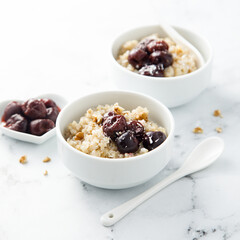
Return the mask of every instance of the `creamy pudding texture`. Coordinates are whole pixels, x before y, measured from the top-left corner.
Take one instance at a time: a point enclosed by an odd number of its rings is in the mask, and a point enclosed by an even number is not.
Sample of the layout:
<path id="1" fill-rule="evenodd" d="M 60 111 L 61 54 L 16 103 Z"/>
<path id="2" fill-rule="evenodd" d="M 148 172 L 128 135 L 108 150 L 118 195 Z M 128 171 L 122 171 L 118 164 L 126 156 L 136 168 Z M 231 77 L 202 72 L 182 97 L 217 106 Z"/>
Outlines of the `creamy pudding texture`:
<path id="1" fill-rule="evenodd" d="M 129 70 L 143 75 L 155 77 L 171 77 L 178 76 L 193 72 L 197 69 L 197 65 L 194 57 L 187 49 L 183 49 L 169 38 L 162 38 L 157 34 L 153 34 L 140 40 L 130 40 L 123 44 L 119 51 L 117 59 L 118 63 Z"/>

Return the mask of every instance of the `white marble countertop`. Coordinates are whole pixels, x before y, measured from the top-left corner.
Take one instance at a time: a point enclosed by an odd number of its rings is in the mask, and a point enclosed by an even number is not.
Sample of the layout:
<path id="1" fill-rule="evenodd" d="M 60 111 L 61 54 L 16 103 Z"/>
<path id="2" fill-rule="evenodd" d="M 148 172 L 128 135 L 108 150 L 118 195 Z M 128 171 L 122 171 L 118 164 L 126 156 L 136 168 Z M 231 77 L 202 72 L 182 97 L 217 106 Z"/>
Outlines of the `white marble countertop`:
<path id="1" fill-rule="evenodd" d="M 140 186 L 124 190 L 107 190 L 96 188 L 82 182 L 72 175 L 60 162 L 56 147 L 55 137 L 40 146 L 11 139 L 0 133 L 0 240 L 7 240 L 66 240 L 114 240 L 153 239 L 174 240 L 178 239 L 197 240 L 216 240 L 240 240 L 240 161 L 239 157 L 240 107 L 240 78 L 239 65 L 240 19 L 239 10 L 240 4 L 238 0 L 229 1 L 225 0 L 179 1 L 175 0 L 167 1 L 152 0 L 148 1 L 80 1 L 74 0 L 64 1 L 44 0 L 40 2 L 27 0 L 19 1 L 14 0 L 0 2 L 0 100 L 12 98 L 29 98 L 42 93 L 53 92 L 64 95 L 69 101 L 89 92 L 113 88 L 111 80 L 107 78 L 107 50 L 109 46 L 109 39 L 124 29 L 147 23 L 155 23 L 160 15 L 167 19 L 170 23 L 194 29 L 207 37 L 213 45 L 215 54 L 212 81 L 208 89 L 192 102 L 184 106 L 172 110 L 176 122 L 175 143 L 171 161 L 165 169 L 150 181 Z M 99 219 L 102 214 L 149 188 L 179 167 L 193 147 L 207 136 L 220 136 L 224 139 L 226 147 L 224 153 L 214 165 L 203 171 L 184 178 L 165 189 L 139 207 L 113 227 L 106 228 L 101 225 Z M 194 135 L 191 130 L 198 125 L 204 129 L 204 134 Z M 212 117 L 214 109 L 221 109 L 224 118 Z M 19 157 L 26 154 L 29 163 L 23 165 L 19 163 Z M 44 164 L 41 160 L 47 156 L 51 157 L 52 161 Z M 216 133 L 215 127 L 222 127 L 223 133 Z M 46 169 L 49 176 L 42 175 Z"/>

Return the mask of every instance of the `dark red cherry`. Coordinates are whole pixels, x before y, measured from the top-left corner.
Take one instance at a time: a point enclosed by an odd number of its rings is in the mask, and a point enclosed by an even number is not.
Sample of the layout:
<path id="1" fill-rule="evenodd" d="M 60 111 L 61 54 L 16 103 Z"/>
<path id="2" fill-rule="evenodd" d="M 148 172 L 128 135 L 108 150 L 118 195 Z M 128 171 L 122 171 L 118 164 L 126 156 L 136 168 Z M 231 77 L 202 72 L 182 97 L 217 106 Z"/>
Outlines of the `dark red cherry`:
<path id="1" fill-rule="evenodd" d="M 47 113 L 46 118 L 52 120 L 55 124 L 58 115 L 59 113 L 58 108 L 56 107 L 50 107 L 46 109 L 47 111 Z"/>
<path id="2" fill-rule="evenodd" d="M 128 59 L 129 63 L 135 68 L 138 69 L 142 67 L 144 60 L 145 62 L 145 57 L 147 56 L 147 52 L 143 50 L 140 48 L 135 48 L 131 50 L 129 54 Z"/>
<path id="3" fill-rule="evenodd" d="M 149 53 L 151 53 L 155 51 L 168 51 L 168 47 L 169 48 L 167 43 L 164 41 L 158 41 L 154 40 L 152 41 L 147 45 L 147 49 Z"/>
<path id="4" fill-rule="evenodd" d="M 147 53 L 147 52 L 139 48 L 135 48 L 131 50 L 129 54 L 129 58 L 133 58 L 135 61 L 139 62 L 141 61 L 146 57 Z"/>
<path id="5" fill-rule="evenodd" d="M 138 140 L 132 131 L 129 130 L 127 131 L 117 138 L 116 139 L 116 144 L 119 152 L 123 154 L 126 153 L 133 153 L 137 151 L 139 146 L 139 142 Z"/>
<path id="6" fill-rule="evenodd" d="M 150 76 L 159 77 L 163 77 L 164 75 L 164 69 L 162 64 L 157 64 L 159 65 L 150 64 L 152 65 L 146 65 L 139 70 L 139 73 L 142 75 Z"/>
<path id="7" fill-rule="evenodd" d="M 19 114 L 13 114 L 6 122 L 6 123 L 5 127 L 9 128 L 9 129 L 21 132 L 27 132 L 27 127 L 28 123 L 27 119 L 22 116 Z"/>
<path id="8" fill-rule="evenodd" d="M 138 62 L 132 58 L 128 56 L 128 61 L 135 69 L 139 70 L 143 65 L 143 64 Z"/>
<path id="9" fill-rule="evenodd" d="M 156 132 L 146 132 L 143 139 L 143 146 L 149 150 L 150 151 L 154 149 L 160 145 L 165 141 L 166 137 L 166 136 L 163 132 L 159 131 L 154 131 Z"/>
<path id="10" fill-rule="evenodd" d="M 31 99 L 27 101 L 22 105 L 22 107 L 23 113 L 29 118 L 33 120 L 36 119 L 40 119 L 45 118 L 47 113 L 46 108 L 44 104 L 41 100 L 37 100 Z"/>
<path id="11" fill-rule="evenodd" d="M 30 133 L 34 135 L 40 136 L 52 129 L 53 129 L 55 125 L 53 121 L 49 119 L 37 119 L 30 122 Z"/>
<path id="12" fill-rule="evenodd" d="M 114 111 L 110 111 L 110 112 L 105 113 L 102 119 L 102 123 L 104 123 L 105 120 L 109 117 L 117 115 Z"/>
<path id="13" fill-rule="evenodd" d="M 151 53 L 149 57 L 149 61 L 154 64 L 163 64 L 163 67 L 166 68 L 170 66 L 171 64 L 172 66 L 173 61 L 172 54 L 169 53 L 165 51 L 156 51 L 152 53 Z"/>
<path id="14" fill-rule="evenodd" d="M 128 123 L 128 129 L 131 130 L 139 141 L 140 142 L 141 142 L 144 134 L 144 127 L 139 121 L 135 120 Z"/>
<path id="15" fill-rule="evenodd" d="M 56 103 L 51 99 L 45 98 L 41 99 L 41 100 L 44 104 L 46 107 L 46 108 L 53 107 L 57 107 Z"/>
<path id="16" fill-rule="evenodd" d="M 124 132 L 126 132 L 125 131 L 127 127 L 127 123 L 125 117 L 121 115 L 117 115 L 109 117 L 104 121 L 103 127 L 103 131 L 105 135 L 109 137 L 113 140 L 114 140 Z"/>
<path id="17" fill-rule="evenodd" d="M 22 110 L 21 106 L 22 104 L 18 102 L 14 101 L 10 102 L 5 108 L 4 113 L 2 119 L 3 121 L 7 121 L 13 114 L 22 114 Z"/>
<path id="18" fill-rule="evenodd" d="M 155 40 L 147 38 L 145 39 L 144 39 L 138 43 L 138 45 L 136 47 L 141 49 L 145 51 L 146 52 L 147 52 L 147 48 L 148 44 L 149 44 L 153 41 Z"/>

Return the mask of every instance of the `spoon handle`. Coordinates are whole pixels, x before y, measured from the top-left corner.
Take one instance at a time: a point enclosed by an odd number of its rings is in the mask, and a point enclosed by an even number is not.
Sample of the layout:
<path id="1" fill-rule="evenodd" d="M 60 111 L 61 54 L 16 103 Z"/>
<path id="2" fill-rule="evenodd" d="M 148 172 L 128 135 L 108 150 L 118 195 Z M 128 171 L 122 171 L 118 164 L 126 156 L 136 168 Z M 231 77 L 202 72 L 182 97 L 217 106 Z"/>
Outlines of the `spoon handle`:
<path id="1" fill-rule="evenodd" d="M 187 172 L 177 170 L 166 178 L 146 191 L 132 199 L 115 208 L 110 211 L 109 211 L 103 215 L 102 216 L 100 220 L 103 225 L 106 226 L 110 226 L 116 223 L 117 222 L 145 201 L 152 197 L 154 195 L 165 187 L 179 179 L 188 174 Z"/>
<path id="2" fill-rule="evenodd" d="M 198 50 L 182 36 L 171 26 L 167 24 L 164 20 L 161 20 L 161 26 L 165 33 L 172 38 L 172 40 L 176 42 L 178 44 L 183 47 L 185 47 L 191 50 L 191 52 L 195 55 L 198 66 L 199 67 L 203 65 L 204 64 L 204 60 L 202 56 Z"/>

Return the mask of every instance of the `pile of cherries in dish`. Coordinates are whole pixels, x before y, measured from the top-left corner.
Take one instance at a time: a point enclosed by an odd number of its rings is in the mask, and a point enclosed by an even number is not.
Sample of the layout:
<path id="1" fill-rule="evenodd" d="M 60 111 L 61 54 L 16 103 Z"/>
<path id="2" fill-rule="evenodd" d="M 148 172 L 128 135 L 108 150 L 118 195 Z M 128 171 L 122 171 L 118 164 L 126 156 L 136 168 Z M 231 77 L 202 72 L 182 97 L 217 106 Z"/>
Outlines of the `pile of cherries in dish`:
<path id="1" fill-rule="evenodd" d="M 137 46 L 130 51 L 128 58 L 129 63 L 136 69 L 138 70 L 141 75 L 151 76 L 158 77 L 163 77 L 164 75 L 164 69 L 172 65 L 173 61 L 173 59 L 172 54 L 168 52 L 168 48 L 169 48 L 168 44 L 164 41 L 149 39 L 145 39 L 140 42 L 139 42 Z"/>
<path id="2" fill-rule="evenodd" d="M 166 136 L 163 132 L 159 131 L 150 132 L 145 132 L 144 126 L 140 122 L 136 120 L 129 122 L 127 122 L 124 116 L 116 114 L 114 111 L 112 111 L 105 114 L 102 121 L 104 134 L 112 139 L 115 143 L 117 147 L 119 152 L 123 154 L 126 153 L 135 153 L 139 148 L 141 141 L 143 146 L 150 151 L 152 150 L 164 142 L 166 138 Z"/>
<path id="3" fill-rule="evenodd" d="M 29 133 L 35 135 L 40 136 L 47 132 L 55 127 L 55 123 L 58 115 L 60 111 L 60 109 L 53 100 L 45 98 L 41 99 L 30 99 L 23 103 L 15 101 L 10 102 L 6 107 L 3 114 L 2 118 L 2 122 L 6 122 L 5 123 L 4 127 L 17 131 L 25 133 Z"/>

